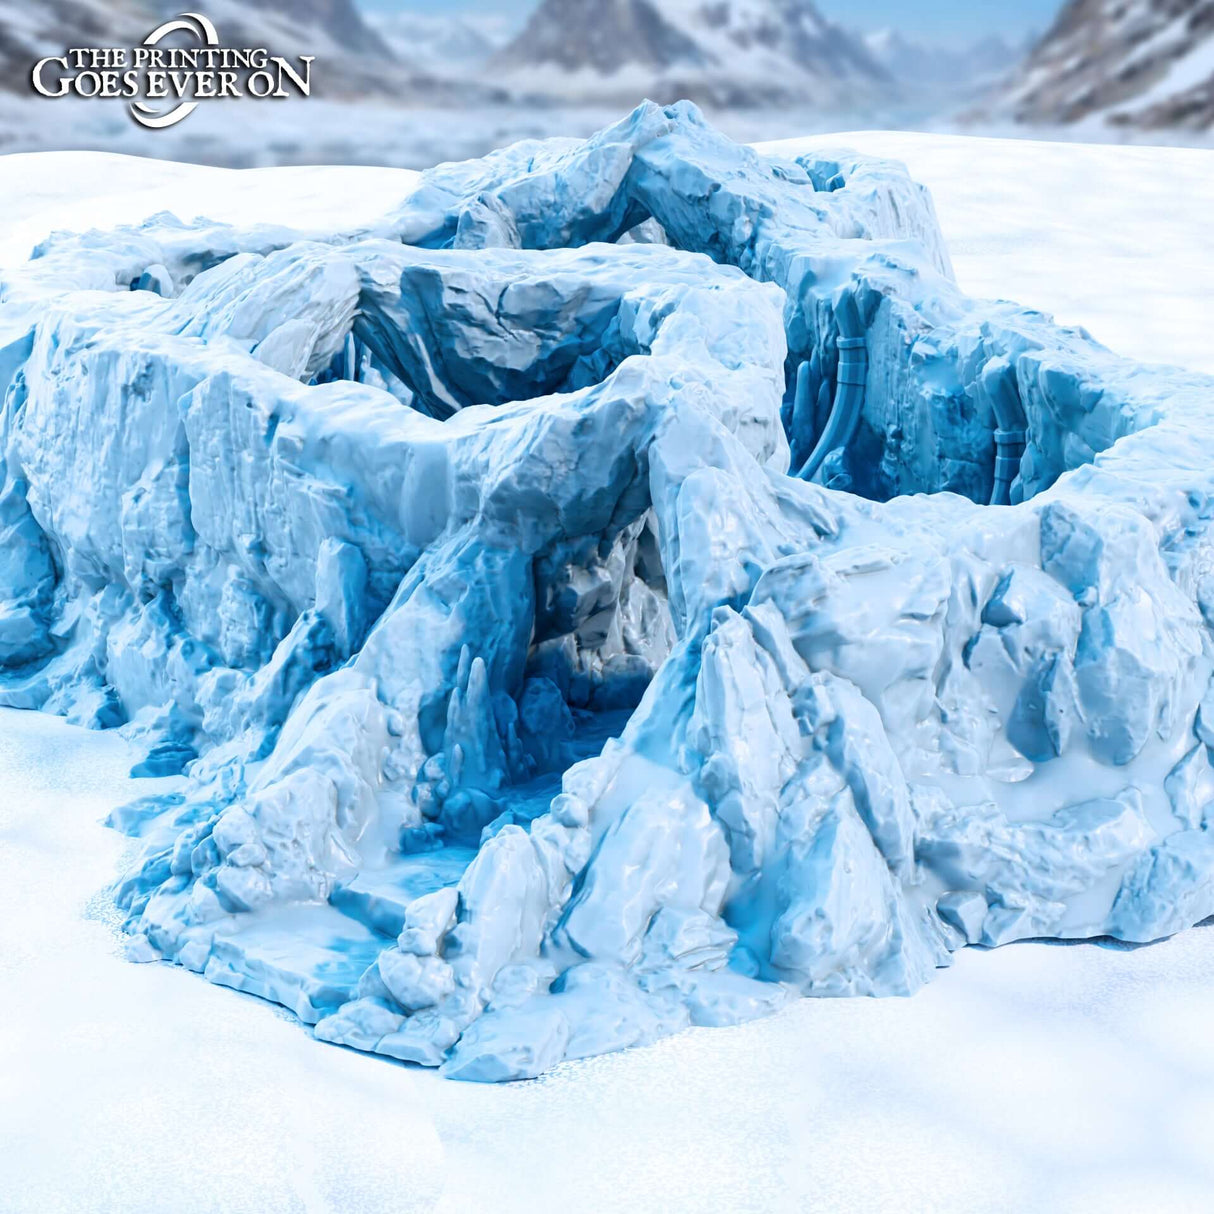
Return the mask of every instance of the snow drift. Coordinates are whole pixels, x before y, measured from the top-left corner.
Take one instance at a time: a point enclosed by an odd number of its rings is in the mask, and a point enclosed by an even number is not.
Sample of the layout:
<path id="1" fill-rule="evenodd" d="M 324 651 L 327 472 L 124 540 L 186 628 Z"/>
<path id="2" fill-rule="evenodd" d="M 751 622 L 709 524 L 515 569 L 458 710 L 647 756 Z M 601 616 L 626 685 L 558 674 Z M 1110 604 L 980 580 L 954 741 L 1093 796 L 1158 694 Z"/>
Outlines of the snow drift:
<path id="1" fill-rule="evenodd" d="M 53 237 L 1 284 L 0 702 L 124 729 L 147 744 L 144 774 L 187 773 L 177 789 L 113 811 L 112 823 L 144 843 L 118 890 L 136 960 L 163 958 L 287 1005 L 322 1038 L 484 1081 L 532 1076 L 563 1060 L 639 1044 L 689 1024 L 724 1024 L 767 1013 L 791 995 L 910 994 L 965 943 L 998 944 L 1030 936 L 1160 938 L 1214 913 L 1214 745 L 1211 419 L 1214 379 L 1121 361 L 1085 336 L 1011 304 L 970 301 L 955 288 L 928 196 L 895 164 L 862 158 L 773 160 L 728 143 L 687 106 L 645 107 L 589 141 L 532 143 L 434 171 L 372 230 L 310 233 L 156 219 L 136 229 Z"/>

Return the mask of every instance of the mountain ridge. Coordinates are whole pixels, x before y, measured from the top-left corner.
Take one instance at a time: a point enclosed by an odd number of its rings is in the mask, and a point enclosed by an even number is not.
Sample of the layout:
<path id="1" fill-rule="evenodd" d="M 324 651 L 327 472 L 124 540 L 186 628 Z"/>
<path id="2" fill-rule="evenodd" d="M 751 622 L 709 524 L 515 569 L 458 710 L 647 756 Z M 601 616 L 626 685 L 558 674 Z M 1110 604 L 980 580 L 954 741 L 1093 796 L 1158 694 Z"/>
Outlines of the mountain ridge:
<path id="1" fill-rule="evenodd" d="M 1142 130 L 1181 129 L 1200 131 L 1214 130 L 1214 0 L 1146 0 L 1132 7 L 1121 0 L 1070 0 L 1009 82 L 989 97 L 977 117 L 1008 117 L 1017 122 L 1042 125 L 1083 123 Z"/>
<path id="2" fill-rule="evenodd" d="M 686 96 L 703 104 L 743 106 L 793 101 L 821 104 L 887 100 L 899 93 L 896 83 L 856 36 L 824 19 L 809 0 L 671 0 L 660 5 L 653 0 L 541 0 L 522 31 L 488 61 L 491 69 L 538 92 L 606 101 L 625 94 L 634 100 L 639 91 L 663 101 Z"/>

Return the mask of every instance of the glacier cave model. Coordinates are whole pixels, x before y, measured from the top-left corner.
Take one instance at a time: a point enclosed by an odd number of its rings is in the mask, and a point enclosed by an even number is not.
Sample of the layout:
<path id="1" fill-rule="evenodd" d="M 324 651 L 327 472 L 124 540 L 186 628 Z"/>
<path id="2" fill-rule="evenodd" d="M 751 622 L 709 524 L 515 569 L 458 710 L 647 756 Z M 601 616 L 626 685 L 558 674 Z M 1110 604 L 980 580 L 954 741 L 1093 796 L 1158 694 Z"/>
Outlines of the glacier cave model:
<path id="1" fill-rule="evenodd" d="M 53 237 L 3 282 L 1 302 L 0 702 L 126 731 L 147 753 L 135 774 L 185 776 L 111 816 L 143 849 L 117 890 L 135 959 L 165 959 L 288 1006 L 322 1039 L 484 1081 L 534 1076 L 558 1062 L 766 1014 L 793 995 L 910 994 L 960 947 L 1036 937 L 1158 939 L 1214 913 L 1214 661 L 1214 380 L 1172 369 L 1137 366 L 1015 304 L 970 301 L 956 288 L 927 194 L 898 165 L 854 156 L 771 160 L 723 139 L 690 106 L 645 107 L 586 142 L 535 142 L 433 171 L 373 230 L 307 232 L 154 219 L 137 228 Z"/>

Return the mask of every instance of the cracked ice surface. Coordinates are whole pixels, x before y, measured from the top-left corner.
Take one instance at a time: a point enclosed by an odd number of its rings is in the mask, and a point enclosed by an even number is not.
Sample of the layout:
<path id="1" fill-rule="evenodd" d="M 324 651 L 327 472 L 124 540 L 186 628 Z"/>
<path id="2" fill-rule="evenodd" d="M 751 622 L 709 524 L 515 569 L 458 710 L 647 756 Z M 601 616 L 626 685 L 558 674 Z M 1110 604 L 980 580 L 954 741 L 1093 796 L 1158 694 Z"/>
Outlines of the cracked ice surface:
<path id="1" fill-rule="evenodd" d="M 306 232 L 155 220 L 138 229 L 52 238 L 0 287 L 3 493 L 0 497 L 0 702 L 123 729 L 146 744 L 146 774 L 188 770 L 181 791 L 115 810 L 112 823 L 145 844 L 119 889 L 136 958 L 163 957 L 287 1005 L 323 1038 L 476 1079 L 510 1079 L 677 1030 L 759 1016 L 794 994 L 910 993 L 960 946 L 1037 936 L 1157 939 L 1214 912 L 1214 699 L 1210 698 L 1209 416 L 1214 380 L 1126 362 L 1035 312 L 967 299 L 955 288 L 928 198 L 896 164 L 864 159 L 773 161 L 729 144 L 687 107 L 646 107 L 589 142 L 534 143 L 429 173 L 397 210 L 366 231 Z M 1002 506 L 985 505 L 996 491 L 1010 413 L 1021 440 Z M 824 433 L 841 433 L 810 483 L 796 476 Z M 843 361 L 860 344 L 862 378 Z"/>

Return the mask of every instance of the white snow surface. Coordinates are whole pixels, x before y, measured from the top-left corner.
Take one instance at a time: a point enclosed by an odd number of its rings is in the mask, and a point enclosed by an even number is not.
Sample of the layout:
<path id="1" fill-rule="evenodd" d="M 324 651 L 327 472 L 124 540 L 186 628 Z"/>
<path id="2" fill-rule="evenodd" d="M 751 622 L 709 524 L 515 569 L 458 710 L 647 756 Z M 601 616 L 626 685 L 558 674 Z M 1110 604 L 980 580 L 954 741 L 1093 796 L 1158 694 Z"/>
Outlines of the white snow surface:
<path id="1" fill-rule="evenodd" d="M 303 229 L 324 223 L 337 210 L 353 224 L 370 223 L 411 190 L 418 174 L 406 169 L 359 166 L 258 168 L 237 170 L 164 161 L 104 152 L 36 152 L 0 156 L 0 214 L 5 218 L 0 237 L 0 265 L 15 265 L 25 260 L 33 246 L 55 230 L 104 229 L 141 220 L 166 209 L 185 222 L 201 217 L 234 224 L 289 223 Z"/>
<path id="2" fill-rule="evenodd" d="M 1205 926 L 1149 948 L 1021 944 L 990 952 L 967 950 L 914 1000 L 810 1000 L 740 1028 L 689 1031 L 648 1048 L 565 1065 L 537 1082 L 497 1087 L 445 1083 L 430 1073 L 319 1045 L 277 1009 L 161 967 L 126 964 L 99 891 L 112 880 L 128 841 L 98 824 L 109 808 L 155 787 L 124 777 L 134 755 L 116 734 L 89 734 L 42 715 L 0 711 L 0 995 L 9 1020 L 0 1044 L 0 1211 L 145 1211 L 203 1211 L 377 1211 L 742 1210 L 1013 1212 L 1206 1211 L 1214 1182 L 1207 1132 L 1214 1121 L 1214 1042 L 1207 1028 L 1214 987 L 1214 932 Z M 962 288 L 1013 297 L 1085 326 L 1120 353 L 1212 371 L 1208 200 L 1214 192 L 1214 154 L 861 132 L 828 141 L 903 160 L 932 190 Z M 92 155 L 52 154 L 0 159 L 1 262 L 11 263 L 51 229 L 134 222 L 165 208 L 235 222 L 310 222 L 335 208 L 379 213 L 413 181 L 403 170 L 210 170 Z"/>
<path id="3" fill-rule="evenodd" d="M 929 186 L 960 288 L 976 297 L 1011 299 L 1052 314 L 1061 325 L 1079 324 L 1117 353 L 1147 362 L 1178 364 L 1196 371 L 1214 372 L 1214 344 L 1210 339 L 1214 251 L 1209 219 L 1214 206 L 1214 153 L 1207 149 L 1084 144 L 891 131 L 864 131 L 757 145 L 764 152 L 791 156 L 809 148 L 849 147 L 905 162 L 913 179 Z"/>

